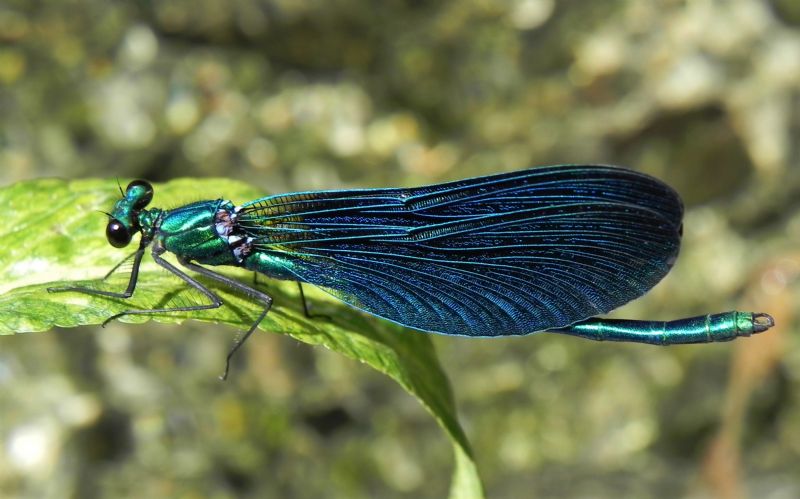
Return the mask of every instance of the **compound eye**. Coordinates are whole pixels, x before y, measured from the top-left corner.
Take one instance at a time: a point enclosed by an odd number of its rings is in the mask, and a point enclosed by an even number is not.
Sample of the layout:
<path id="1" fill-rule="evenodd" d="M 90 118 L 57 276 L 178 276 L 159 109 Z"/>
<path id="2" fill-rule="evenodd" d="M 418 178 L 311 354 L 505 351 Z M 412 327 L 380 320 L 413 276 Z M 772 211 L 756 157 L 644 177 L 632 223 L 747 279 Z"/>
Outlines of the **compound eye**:
<path id="1" fill-rule="evenodd" d="M 134 180 L 126 187 L 126 197 L 134 199 L 133 208 L 139 210 L 144 208 L 151 202 L 153 195 L 153 188 L 151 184 L 143 180 Z"/>
<path id="2" fill-rule="evenodd" d="M 106 230 L 107 241 L 113 246 L 117 248 L 121 248 L 127 246 L 130 242 L 132 237 L 129 231 L 122 223 L 115 219 L 109 221 Z"/>

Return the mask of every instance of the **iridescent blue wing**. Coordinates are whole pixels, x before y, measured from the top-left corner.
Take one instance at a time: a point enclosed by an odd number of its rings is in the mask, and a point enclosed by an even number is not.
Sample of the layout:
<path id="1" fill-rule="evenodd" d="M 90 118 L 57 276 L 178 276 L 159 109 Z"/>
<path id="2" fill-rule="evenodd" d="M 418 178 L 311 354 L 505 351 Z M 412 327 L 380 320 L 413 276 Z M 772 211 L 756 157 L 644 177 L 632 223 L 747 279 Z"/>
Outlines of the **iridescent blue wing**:
<path id="1" fill-rule="evenodd" d="M 315 284 L 352 306 L 416 329 L 438 333 L 474 336 L 520 335 L 568 325 L 611 310 L 645 293 L 668 272 L 678 253 L 681 233 L 682 205 L 676 193 L 662 182 L 640 173 L 618 167 L 565 165 L 533 169 L 416 188 L 327 191 L 287 194 L 260 199 L 243 206 L 237 222 L 255 241 L 255 250 L 291 260 L 290 272 L 300 281 Z"/>

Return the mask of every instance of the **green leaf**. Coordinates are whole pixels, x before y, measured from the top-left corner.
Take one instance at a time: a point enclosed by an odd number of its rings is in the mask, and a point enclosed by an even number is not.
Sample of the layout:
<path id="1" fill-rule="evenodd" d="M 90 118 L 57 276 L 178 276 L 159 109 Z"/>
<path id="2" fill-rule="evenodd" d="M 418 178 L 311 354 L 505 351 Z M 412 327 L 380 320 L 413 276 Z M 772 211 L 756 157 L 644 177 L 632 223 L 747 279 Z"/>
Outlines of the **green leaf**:
<path id="1" fill-rule="evenodd" d="M 19 183 L 0 190 L 0 206 L 4 206 L 4 221 L 0 233 L 0 335 L 48 330 L 55 326 L 70 327 L 102 323 L 105 319 L 124 310 L 149 308 L 167 303 L 198 300 L 182 281 L 161 269 L 147 256 L 143 264 L 135 294 L 130 300 L 106 298 L 73 292 L 47 293 L 47 287 L 72 284 L 76 281 L 96 282 L 131 251 L 112 248 L 104 238 L 106 218 L 100 211 L 109 210 L 120 194 L 115 181 L 95 180 L 68 181 L 46 179 Z M 302 342 L 323 346 L 360 361 L 389 376 L 420 401 L 445 431 L 454 448 L 455 464 L 450 497 L 483 497 L 481 484 L 466 436 L 458 422 L 449 383 L 439 364 L 430 337 L 368 316 L 339 303 L 332 320 L 307 320 L 300 309 L 296 284 L 271 281 L 268 290 L 275 299 L 273 308 L 261 325 L 261 329 L 288 335 Z M 236 202 L 244 202 L 265 195 L 244 184 L 224 179 L 181 179 L 156 186 L 153 205 L 167 209 L 200 199 L 213 199 L 223 196 Z M 181 322 L 186 319 L 228 324 L 245 330 L 259 311 L 257 305 L 213 282 L 203 281 L 223 298 L 226 305 L 218 309 L 196 312 L 178 312 L 155 316 L 122 316 L 121 321 L 139 323 L 152 319 L 163 322 Z M 253 274 L 234 268 L 218 267 L 226 274 L 248 282 Z M 124 289 L 125 280 L 117 280 L 118 290 Z"/>

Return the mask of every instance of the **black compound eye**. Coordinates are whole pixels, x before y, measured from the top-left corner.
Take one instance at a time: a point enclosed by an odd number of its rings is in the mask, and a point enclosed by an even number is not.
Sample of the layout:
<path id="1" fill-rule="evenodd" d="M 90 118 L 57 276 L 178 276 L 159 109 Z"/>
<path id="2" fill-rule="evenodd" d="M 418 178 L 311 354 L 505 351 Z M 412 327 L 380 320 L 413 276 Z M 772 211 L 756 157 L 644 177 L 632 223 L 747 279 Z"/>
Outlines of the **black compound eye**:
<path id="1" fill-rule="evenodd" d="M 127 246 L 130 242 L 132 237 L 129 231 L 122 223 L 115 219 L 109 221 L 106 230 L 107 239 L 111 245 L 117 248 L 121 248 Z"/>
<path id="2" fill-rule="evenodd" d="M 126 197 L 131 197 L 134 201 L 133 205 L 134 209 L 142 209 L 151 202 L 153 195 L 153 188 L 151 184 L 143 180 L 134 180 L 126 187 Z"/>

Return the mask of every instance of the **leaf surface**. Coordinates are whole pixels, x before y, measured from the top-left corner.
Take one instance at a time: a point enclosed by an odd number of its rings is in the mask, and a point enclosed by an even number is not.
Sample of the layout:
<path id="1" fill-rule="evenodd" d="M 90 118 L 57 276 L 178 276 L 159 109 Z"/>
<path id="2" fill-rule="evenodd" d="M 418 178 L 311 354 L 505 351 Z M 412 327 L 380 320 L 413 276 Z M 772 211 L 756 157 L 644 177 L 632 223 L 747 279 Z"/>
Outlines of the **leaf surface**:
<path id="1" fill-rule="evenodd" d="M 143 262 L 135 295 L 129 300 L 100 297 L 74 292 L 48 293 L 47 288 L 80 282 L 95 283 L 137 246 L 137 237 L 125 251 L 111 247 L 105 239 L 106 216 L 100 212 L 110 210 L 120 193 L 114 180 L 74 180 L 42 179 L 23 182 L 0 189 L 0 206 L 4 206 L 4 221 L 0 234 L 0 335 L 46 331 L 53 328 L 100 324 L 107 318 L 122 311 L 183 303 L 197 303 L 198 297 L 181 280 L 158 267 L 148 255 Z M 313 293 L 313 301 L 328 300 L 324 308 L 332 320 L 308 319 L 303 315 L 295 283 L 268 281 L 268 292 L 274 299 L 274 306 L 259 328 L 264 330 L 287 335 L 305 343 L 323 346 L 364 363 L 392 378 L 423 404 L 444 430 L 453 445 L 455 466 L 450 493 L 451 497 L 483 497 L 482 487 L 467 439 L 459 424 L 449 383 L 440 365 L 429 336 L 372 318 L 343 304 L 335 303 L 322 292 Z M 265 195 L 246 184 L 225 179 L 180 179 L 155 186 L 155 195 L 152 205 L 166 209 L 202 199 L 227 198 L 239 204 Z M 194 312 L 178 312 L 154 316 L 123 316 L 123 322 L 140 323 L 152 319 L 161 322 L 179 323 L 187 319 L 227 324 L 243 330 L 250 325 L 259 311 L 258 305 L 213 282 L 203 281 L 223 298 L 225 305 L 219 309 Z M 243 282 L 252 282 L 252 273 L 229 267 L 214 268 Z M 121 291 L 125 286 L 125 275 L 113 276 L 107 284 Z"/>

